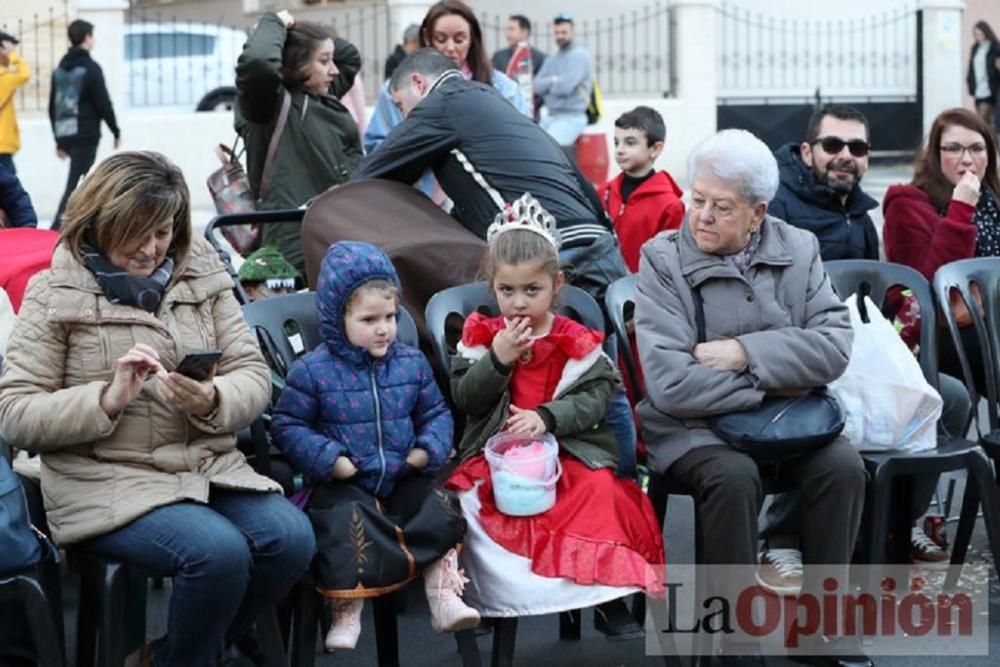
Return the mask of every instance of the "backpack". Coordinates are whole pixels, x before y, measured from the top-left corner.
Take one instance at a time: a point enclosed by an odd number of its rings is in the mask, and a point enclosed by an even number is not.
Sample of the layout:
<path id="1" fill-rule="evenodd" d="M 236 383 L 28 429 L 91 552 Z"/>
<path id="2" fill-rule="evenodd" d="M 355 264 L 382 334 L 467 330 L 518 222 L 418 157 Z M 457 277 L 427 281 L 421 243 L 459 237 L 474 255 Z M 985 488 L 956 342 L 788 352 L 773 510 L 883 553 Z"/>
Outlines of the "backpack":
<path id="1" fill-rule="evenodd" d="M 591 77 L 591 90 L 586 111 L 588 125 L 593 125 L 599 122 L 604 114 L 603 100 L 600 88 L 597 81 L 596 77 Z"/>
<path id="2" fill-rule="evenodd" d="M 30 522 L 25 500 L 19 479 L 10 466 L 5 456 L 0 452 L 0 574 L 13 573 L 35 565 L 47 554 L 55 553 L 47 539 Z"/>

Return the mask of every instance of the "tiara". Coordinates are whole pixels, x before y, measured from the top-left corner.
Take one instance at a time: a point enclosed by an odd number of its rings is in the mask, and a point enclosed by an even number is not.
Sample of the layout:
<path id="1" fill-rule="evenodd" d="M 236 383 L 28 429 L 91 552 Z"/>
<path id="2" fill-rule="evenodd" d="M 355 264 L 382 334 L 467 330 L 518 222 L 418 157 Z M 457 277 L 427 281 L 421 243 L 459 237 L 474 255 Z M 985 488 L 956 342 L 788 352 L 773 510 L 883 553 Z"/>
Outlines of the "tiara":
<path id="1" fill-rule="evenodd" d="M 496 216 L 487 231 L 486 238 L 488 243 L 492 243 L 497 237 L 503 233 L 514 230 L 530 231 L 543 237 L 548 241 L 558 250 L 560 246 L 560 237 L 555 218 L 543 208 L 539 202 L 529 193 L 525 193 L 519 199 L 505 204 L 503 209 Z"/>

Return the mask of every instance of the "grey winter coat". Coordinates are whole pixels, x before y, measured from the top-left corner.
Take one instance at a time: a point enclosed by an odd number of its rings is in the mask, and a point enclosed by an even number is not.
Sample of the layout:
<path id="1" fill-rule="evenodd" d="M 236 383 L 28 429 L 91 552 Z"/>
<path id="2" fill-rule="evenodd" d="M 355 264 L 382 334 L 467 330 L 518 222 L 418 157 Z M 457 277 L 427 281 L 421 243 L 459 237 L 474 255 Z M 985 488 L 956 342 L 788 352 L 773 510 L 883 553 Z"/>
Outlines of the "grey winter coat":
<path id="1" fill-rule="evenodd" d="M 637 408 L 647 452 L 656 471 L 664 473 L 671 464 L 695 447 L 724 444 L 705 424 L 704 417 L 757 407 L 768 392 L 821 387 L 842 375 L 848 363 L 853 334 L 847 309 L 834 292 L 823 267 L 816 236 L 767 215 L 761 229 L 761 241 L 745 276 L 725 257 L 703 253 L 696 245 L 687 223 L 677 232 L 662 233 L 643 246 L 638 273 L 635 324 L 640 360 L 645 375 L 646 397 Z M 704 304 L 707 341 L 736 338 L 746 351 L 749 366 L 744 372 L 718 371 L 695 362 L 692 351 L 697 342 L 691 286 L 700 286 Z"/>

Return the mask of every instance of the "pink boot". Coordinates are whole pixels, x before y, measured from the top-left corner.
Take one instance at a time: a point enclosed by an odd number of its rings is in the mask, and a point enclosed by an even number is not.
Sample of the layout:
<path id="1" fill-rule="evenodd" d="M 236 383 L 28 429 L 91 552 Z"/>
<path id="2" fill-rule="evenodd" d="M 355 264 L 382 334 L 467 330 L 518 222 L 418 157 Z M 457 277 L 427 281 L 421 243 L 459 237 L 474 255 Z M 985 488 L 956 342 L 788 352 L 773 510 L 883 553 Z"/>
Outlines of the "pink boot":
<path id="1" fill-rule="evenodd" d="M 476 610 L 468 606 L 462 601 L 461 596 L 465 584 L 469 581 L 458 567 L 457 553 L 455 549 L 451 549 L 440 559 L 434 563 L 424 572 L 425 590 L 432 618 L 432 627 L 436 633 L 454 632 L 475 627 L 480 623 L 480 615 Z"/>
<path id="2" fill-rule="evenodd" d="M 363 599 L 355 600 L 337 600 L 333 602 L 333 621 L 324 641 L 324 646 L 329 653 L 337 650 L 350 650 L 355 648 L 361 631 L 361 615 L 363 607 Z"/>

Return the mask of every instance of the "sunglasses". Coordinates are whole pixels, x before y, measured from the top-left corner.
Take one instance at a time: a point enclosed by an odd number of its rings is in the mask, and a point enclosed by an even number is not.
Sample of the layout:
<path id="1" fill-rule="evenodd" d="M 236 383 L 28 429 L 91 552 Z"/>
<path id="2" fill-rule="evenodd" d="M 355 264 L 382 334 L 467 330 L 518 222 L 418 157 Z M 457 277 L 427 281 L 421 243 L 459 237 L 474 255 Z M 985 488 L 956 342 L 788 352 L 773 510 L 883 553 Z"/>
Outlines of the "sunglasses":
<path id="1" fill-rule="evenodd" d="M 858 139 L 846 141 L 838 137 L 832 137 L 828 136 L 815 139 L 812 143 L 814 144 L 819 143 L 825 152 L 834 155 L 840 153 L 846 145 L 851 155 L 858 158 L 868 155 L 870 148 L 869 143 L 863 140 Z"/>

